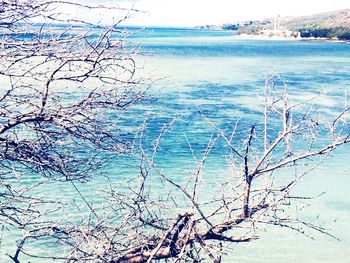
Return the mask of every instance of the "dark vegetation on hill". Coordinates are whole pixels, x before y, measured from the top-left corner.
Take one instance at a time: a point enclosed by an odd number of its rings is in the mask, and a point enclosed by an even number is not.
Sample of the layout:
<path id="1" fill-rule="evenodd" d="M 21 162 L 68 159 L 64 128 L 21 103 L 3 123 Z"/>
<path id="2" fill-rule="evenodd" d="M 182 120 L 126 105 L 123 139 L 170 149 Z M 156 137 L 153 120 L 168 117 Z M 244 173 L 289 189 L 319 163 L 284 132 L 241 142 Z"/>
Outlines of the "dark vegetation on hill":
<path id="1" fill-rule="evenodd" d="M 336 38 L 340 40 L 349 40 L 350 42 L 350 28 L 338 27 L 336 28 L 303 28 L 299 30 L 297 30 L 301 33 L 301 37 L 308 37 L 325 38 L 329 38 L 331 39 Z"/>

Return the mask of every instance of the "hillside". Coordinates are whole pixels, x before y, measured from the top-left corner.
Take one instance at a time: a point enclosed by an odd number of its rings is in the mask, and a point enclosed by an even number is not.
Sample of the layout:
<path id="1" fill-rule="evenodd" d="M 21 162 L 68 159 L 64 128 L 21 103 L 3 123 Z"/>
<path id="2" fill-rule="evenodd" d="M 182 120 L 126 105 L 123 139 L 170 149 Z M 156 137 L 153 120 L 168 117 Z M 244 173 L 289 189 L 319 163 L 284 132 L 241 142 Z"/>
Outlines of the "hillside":
<path id="1" fill-rule="evenodd" d="M 350 41 L 350 9 L 343 9 L 345 10 L 340 10 L 306 16 L 296 17 L 283 17 L 279 18 L 279 23 L 276 23 L 276 18 L 265 19 L 263 24 L 262 21 L 253 23 L 252 25 L 244 26 L 238 28 L 237 34 L 262 35 L 266 34 L 273 35 L 280 34 L 280 32 L 295 32 L 291 34 L 298 35 L 303 38 L 315 38 L 336 39 Z M 279 25 L 277 29 L 276 28 L 276 24 Z"/>
<path id="2" fill-rule="evenodd" d="M 340 10 L 323 13 L 308 16 L 294 17 L 285 17 L 281 19 L 281 26 L 285 27 L 291 30 L 298 30 L 308 28 L 336 28 L 341 27 L 346 28 L 350 28 L 350 9 L 346 9 L 344 10 Z"/>

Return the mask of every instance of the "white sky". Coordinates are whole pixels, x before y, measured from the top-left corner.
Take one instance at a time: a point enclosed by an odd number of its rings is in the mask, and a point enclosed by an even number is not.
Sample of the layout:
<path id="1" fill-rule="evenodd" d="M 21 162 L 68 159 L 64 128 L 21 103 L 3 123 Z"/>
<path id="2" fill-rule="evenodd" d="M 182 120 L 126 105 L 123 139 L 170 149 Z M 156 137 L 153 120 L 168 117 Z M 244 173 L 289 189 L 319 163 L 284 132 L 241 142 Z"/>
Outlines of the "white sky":
<path id="1" fill-rule="evenodd" d="M 275 16 L 279 14 L 283 16 L 293 16 L 306 15 L 346 8 L 350 8 L 350 1 L 346 0 L 239 0 L 241 1 L 233 0 L 139 0 L 134 2 L 135 8 L 148 11 L 147 15 L 138 14 L 130 23 L 139 25 L 182 26 L 191 26 L 207 24 L 219 24 L 233 22 L 238 20 L 259 19 Z"/>
<path id="2" fill-rule="evenodd" d="M 127 24 L 146 26 L 193 26 L 211 24 L 217 24 L 230 23 L 243 20 L 260 19 L 277 16 L 277 15 L 286 16 L 292 16 L 309 15 L 317 13 L 350 8 L 350 0 L 239 0 L 241 1 L 233 0 L 73 0 L 82 3 L 91 3 L 118 6 L 126 8 L 132 7 L 147 12 L 134 14 L 133 18 L 129 19 Z M 99 20 L 103 16 L 105 21 L 109 21 L 107 17 L 112 14 L 103 13 L 99 15 Z M 89 14 L 74 13 L 80 15 L 91 18 Z"/>

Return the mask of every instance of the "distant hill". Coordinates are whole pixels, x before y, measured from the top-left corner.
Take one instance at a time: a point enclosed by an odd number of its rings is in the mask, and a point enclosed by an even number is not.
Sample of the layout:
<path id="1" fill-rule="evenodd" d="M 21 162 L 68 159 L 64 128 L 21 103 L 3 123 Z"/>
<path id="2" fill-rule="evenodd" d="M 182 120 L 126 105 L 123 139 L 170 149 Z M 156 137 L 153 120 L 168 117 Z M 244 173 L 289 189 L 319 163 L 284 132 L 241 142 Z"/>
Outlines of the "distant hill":
<path id="1" fill-rule="evenodd" d="M 299 33 L 302 38 L 317 38 L 336 39 L 350 41 L 350 9 L 346 9 L 342 10 L 339 10 L 307 16 L 295 17 L 283 17 L 279 18 L 279 25 L 278 30 L 286 30 Z M 264 19 L 264 23 L 260 22 L 256 22 L 251 25 L 239 27 L 236 34 L 241 34 L 260 35 L 269 32 L 272 34 L 277 31 L 275 29 L 276 23 L 275 18 Z"/>
<path id="2" fill-rule="evenodd" d="M 343 27 L 342 28 L 350 28 L 350 7 L 349 9 L 333 11 L 329 12 L 312 15 L 308 16 L 294 17 L 285 17 L 281 19 L 281 26 L 285 27 L 291 30 L 295 30 L 297 31 L 301 29 L 312 28 L 321 28 L 326 29 Z"/>

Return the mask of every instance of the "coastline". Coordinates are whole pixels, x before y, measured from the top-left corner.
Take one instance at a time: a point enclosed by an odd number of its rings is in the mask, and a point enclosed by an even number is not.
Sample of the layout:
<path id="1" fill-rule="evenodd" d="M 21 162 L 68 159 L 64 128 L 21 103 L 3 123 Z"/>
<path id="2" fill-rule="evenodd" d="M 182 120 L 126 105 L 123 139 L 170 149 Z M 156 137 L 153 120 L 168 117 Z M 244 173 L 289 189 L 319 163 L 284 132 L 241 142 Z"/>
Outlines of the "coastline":
<path id="1" fill-rule="evenodd" d="M 345 43 L 350 44 L 350 41 L 344 40 L 335 39 L 321 38 L 304 38 L 300 37 L 298 38 L 292 37 L 274 36 L 254 35 L 243 34 L 237 35 L 235 33 L 234 38 L 238 40 L 259 40 L 278 41 L 297 41 L 314 42 L 318 42 L 337 43 Z"/>

